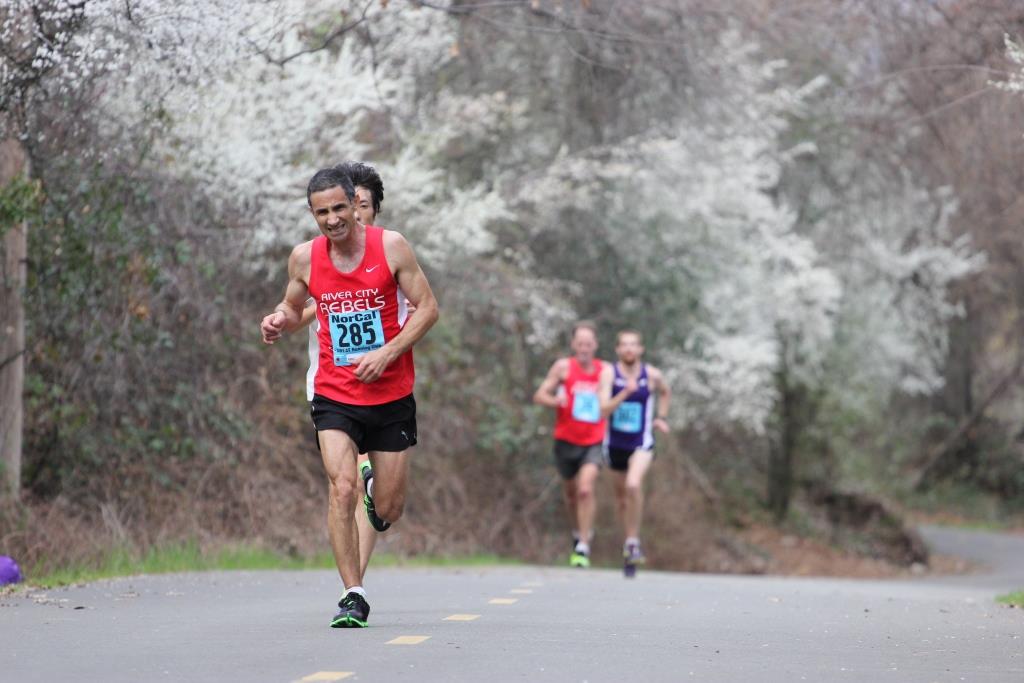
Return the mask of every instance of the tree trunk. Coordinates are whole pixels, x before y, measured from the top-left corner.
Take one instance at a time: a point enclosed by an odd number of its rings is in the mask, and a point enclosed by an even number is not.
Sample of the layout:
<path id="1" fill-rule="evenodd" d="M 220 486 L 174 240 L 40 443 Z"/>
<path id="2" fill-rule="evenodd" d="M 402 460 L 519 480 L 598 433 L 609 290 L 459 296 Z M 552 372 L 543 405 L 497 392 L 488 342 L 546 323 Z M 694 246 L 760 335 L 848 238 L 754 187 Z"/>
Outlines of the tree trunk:
<path id="1" fill-rule="evenodd" d="M 0 226 L 3 242 L 3 261 L 0 273 L 0 466 L 6 491 L 17 497 L 19 493 L 22 457 L 24 361 L 25 340 L 23 295 L 26 283 L 26 248 L 27 226 L 23 223 Z M 20 175 L 27 175 L 30 169 L 24 147 L 15 139 L 0 140 L 0 189 Z"/>
<path id="2" fill-rule="evenodd" d="M 776 374 L 776 381 L 779 394 L 777 433 L 770 443 L 768 467 L 768 506 L 776 521 L 780 522 L 786 517 L 792 496 L 795 476 L 795 454 L 797 438 L 802 427 L 799 417 L 799 398 L 796 387 L 791 384 L 787 366 L 784 359 Z"/>

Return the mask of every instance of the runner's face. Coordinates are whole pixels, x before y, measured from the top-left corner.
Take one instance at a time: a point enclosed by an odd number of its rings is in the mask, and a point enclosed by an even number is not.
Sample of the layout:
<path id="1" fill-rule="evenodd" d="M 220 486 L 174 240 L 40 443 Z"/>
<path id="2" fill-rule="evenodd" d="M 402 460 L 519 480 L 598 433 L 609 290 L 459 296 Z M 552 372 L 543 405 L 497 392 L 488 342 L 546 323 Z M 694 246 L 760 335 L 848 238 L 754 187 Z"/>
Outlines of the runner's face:
<path id="1" fill-rule="evenodd" d="M 624 334 L 620 336 L 615 349 L 618 359 L 627 365 L 631 365 L 637 362 L 642 355 L 644 350 L 639 338 L 633 334 Z"/>
<path id="2" fill-rule="evenodd" d="M 310 197 L 310 209 L 322 234 L 332 241 L 343 240 L 347 238 L 356 224 L 356 219 L 353 204 L 341 187 L 334 187 L 312 193 Z"/>
<path id="3" fill-rule="evenodd" d="M 365 225 L 373 225 L 376 217 L 376 214 L 373 208 L 372 194 L 368 189 L 362 186 L 355 187 L 356 194 L 355 203 L 356 218 Z"/>
<path id="4" fill-rule="evenodd" d="M 588 362 L 593 359 L 598 347 L 596 336 L 592 330 L 585 328 L 580 328 L 575 333 L 572 339 L 571 348 L 577 360 L 581 362 Z"/>

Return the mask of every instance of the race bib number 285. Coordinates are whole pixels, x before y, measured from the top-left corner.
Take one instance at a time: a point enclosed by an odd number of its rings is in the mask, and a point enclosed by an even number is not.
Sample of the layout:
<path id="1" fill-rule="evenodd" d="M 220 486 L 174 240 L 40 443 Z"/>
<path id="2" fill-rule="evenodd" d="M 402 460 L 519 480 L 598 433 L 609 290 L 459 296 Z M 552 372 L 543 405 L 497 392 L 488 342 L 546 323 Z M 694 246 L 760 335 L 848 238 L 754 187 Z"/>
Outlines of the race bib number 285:
<path id="1" fill-rule="evenodd" d="M 382 347 L 385 342 L 379 309 L 346 313 L 328 313 L 328 323 L 331 336 L 335 366 L 347 366 L 353 364 L 364 354 Z"/>

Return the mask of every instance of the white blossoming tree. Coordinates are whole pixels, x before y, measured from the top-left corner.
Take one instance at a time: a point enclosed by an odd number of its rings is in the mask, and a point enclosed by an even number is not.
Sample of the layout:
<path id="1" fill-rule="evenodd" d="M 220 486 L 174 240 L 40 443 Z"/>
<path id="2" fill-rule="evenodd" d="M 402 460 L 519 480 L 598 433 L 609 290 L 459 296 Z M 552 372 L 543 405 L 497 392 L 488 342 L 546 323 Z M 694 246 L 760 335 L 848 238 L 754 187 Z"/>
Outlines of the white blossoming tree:
<path id="1" fill-rule="evenodd" d="M 551 225 L 574 225 L 584 259 L 593 259 L 593 242 L 609 245 L 599 268 L 570 260 L 564 276 L 595 296 L 576 300 L 609 316 L 617 327 L 627 323 L 647 331 L 677 389 L 689 397 L 678 414 L 691 424 L 741 429 L 767 436 L 768 502 L 779 517 L 785 514 L 800 467 L 797 456 L 822 407 L 885 402 L 895 392 L 928 394 L 941 387 L 948 322 L 960 309 L 950 298 L 950 286 L 983 265 L 964 239 L 953 239 L 949 220 L 955 205 L 947 190 L 919 190 L 909 177 L 898 183 L 878 172 L 878 186 L 858 187 L 839 197 L 811 199 L 788 197 L 785 178 L 817 150 L 814 139 L 792 139 L 791 128 L 811 115 L 816 96 L 829 86 L 820 78 L 796 89 L 783 84 L 784 64 L 759 62 L 757 51 L 734 33 L 726 33 L 715 55 L 725 88 L 695 111 L 680 116 L 672 135 L 640 135 L 610 146 L 561 154 L 549 169 L 524 185 L 519 201 L 533 210 L 533 268 L 543 271 L 566 261 L 566 252 L 554 250 Z M 813 211 L 797 211 L 794 201 L 815 205 Z M 663 275 L 657 283 L 644 279 L 652 270 Z"/>

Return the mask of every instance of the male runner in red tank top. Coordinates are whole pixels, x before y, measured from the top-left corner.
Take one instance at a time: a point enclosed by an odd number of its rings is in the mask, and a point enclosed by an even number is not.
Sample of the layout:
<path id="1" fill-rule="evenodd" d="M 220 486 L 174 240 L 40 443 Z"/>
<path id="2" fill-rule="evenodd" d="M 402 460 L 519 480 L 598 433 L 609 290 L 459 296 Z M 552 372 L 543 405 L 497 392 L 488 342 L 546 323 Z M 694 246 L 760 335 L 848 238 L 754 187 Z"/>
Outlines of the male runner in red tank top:
<path id="1" fill-rule="evenodd" d="M 384 198 L 383 180 L 374 167 L 360 162 L 347 162 L 333 166 L 349 176 L 355 189 L 354 209 L 357 221 L 365 225 L 377 225 L 376 220 Z M 356 520 L 359 542 L 361 584 L 365 579 L 367 568 L 375 546 L 378 533 L 369 519 L 369 510 L 364 512 L 366 486 L 374 474 L 366 455 L 361 453 L 359 457 L 359 471 L 362 476 L 356 480 L 360 488 L 356 503 Z M 300 327 L 309 327 L 309 346 L 310 364 L 307 374 L 307 400 L 312 403 L 314 396 L 314 385 L 319 363 L 319 324 L 315 324 L 317 306 L 311 297 L 303 310 Z M 407 308 L 410 315 L 416 309 L 407 301 Z"/>
<path id="2" fill-rule="evenodd" d="M 311 412 L 329 482 L 328 527 L 335 559 L 346 589 L 331 627 L 366 627 L 370 609 L 360 579 L 358 536 L 354 513 L 357 490 L 357 455 L 367 451 L 375 474 L 368 495 L 368 511 L 376 529 L 384 530 L 402 515 L 408 476 L 408 447 L 416 444 L 416 430 L 412 347 L 438 319 L 438 304 L 408 242 L 399 233 L 358 223 L 352 206 L 356 194 L 348 175 L 334 168 L 317 171 L 307 187 L 307 201 L 322 236 L 294 247 L 289 260 L 289 280 L 283 301 L 260 324 L 264 342 L 271 344 L 300 326 L 303 307 L 310 295 L 316 300 L 320 350 Z M 417 314 L 406 321 L 405 297 L 417 307 Z"/>
<path id="3" fill-rule="evenodd" d="M 571 335 L 572 357 L 557 359 L 533 396 L 534 403 L 556 409 L 554 456 L 556 467 L 563 481 L 563 491 L 567 513 L 573 529 L 574 548 L 570 560 L 570 566 L 588 567 L 593 524 L 596 512 L 594 486 L 604 459 L 603 450 L 607 422 L 601 411 L 600 379 L 604 363 L 594 357 L 598 346 L 595 324 L 583 320 L 574 326 Z"/>

